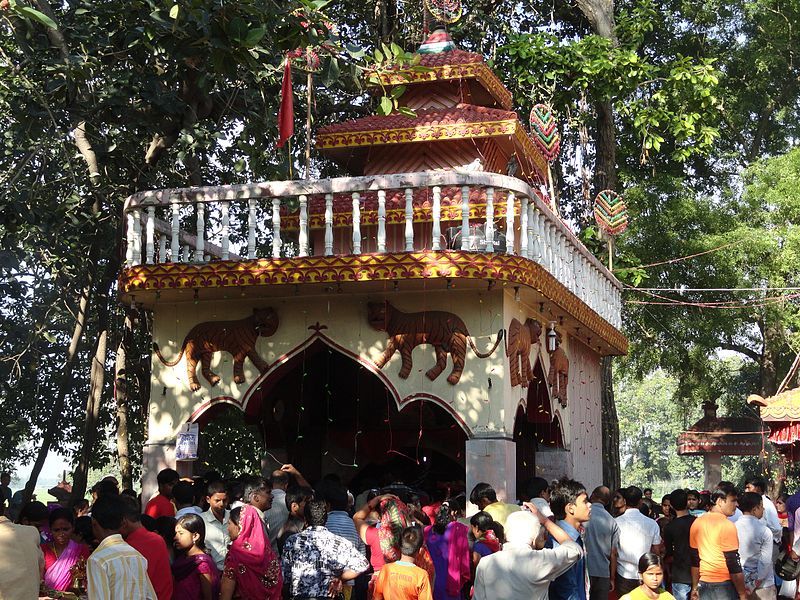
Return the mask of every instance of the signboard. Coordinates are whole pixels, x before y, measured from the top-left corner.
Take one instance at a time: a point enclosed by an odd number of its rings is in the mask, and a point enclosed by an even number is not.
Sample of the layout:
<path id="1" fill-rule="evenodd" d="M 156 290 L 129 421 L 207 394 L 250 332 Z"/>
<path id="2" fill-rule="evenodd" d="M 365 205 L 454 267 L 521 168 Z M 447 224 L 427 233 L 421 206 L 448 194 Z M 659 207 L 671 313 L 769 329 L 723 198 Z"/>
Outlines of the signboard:
<path id="1" fill-rule="evenodd" d="M 177 434 L 176 445 L 176 460 L 196 460 L 198 456 L 199 428 L 198 424 L 191 424 L 187 423 L 182 426 L 181 431 Z"/>

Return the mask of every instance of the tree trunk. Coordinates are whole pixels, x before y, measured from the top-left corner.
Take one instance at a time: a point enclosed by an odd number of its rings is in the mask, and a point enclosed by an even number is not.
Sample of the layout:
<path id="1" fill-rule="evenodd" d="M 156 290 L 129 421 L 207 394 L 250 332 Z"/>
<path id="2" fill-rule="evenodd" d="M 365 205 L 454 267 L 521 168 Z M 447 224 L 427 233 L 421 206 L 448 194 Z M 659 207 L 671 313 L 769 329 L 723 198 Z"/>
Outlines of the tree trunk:
<path id="1" fill-rule="evenodd" d="M 613 357 L 607 356 L 602 358 L 602 383 L 601 404 L 602 408 L 603 472 L 603 482 L 614 491 L 621 486 L 621 474 L 619 452 L 619 426 L 614 396 L 613 383 Z"/>
<path id="2" fill-rule="evenodd" d="M 117 453 L 121 478 L 122 489 L 133 489 L 133 475 L 129 452 L 129 439 L 128 416 L 129 406 L 128 349 L 132 339 L 132 318 L 129 312 L 126 316 L 122 335 L 117 349 L 115 361 L 115 389 L 117 429 L 116 433 Z"/>
<path id="3" fill-rule="evenodd" d="M 48 453 L 57 438 L 59 419 L 63 415 L 65 398 L 72 385 L 72 374 L 79 345 L 84 333 L 91 298 L 93 291 L 93 269 L 88 269 L 87 282 L 80 294 L 76 319 L 70 343 L 67 349 L 65 361 L 61 371 L 59 386 L 53 401 L 52 410 L 46 425 L 42 440 L 42 444 L 39 449 L 28 481 L 25 487 L 23 498 L 23 505 L 30 501 Z"/>
<path id="4" fill-rule="evenodd" d="M 760 379 L 761 395 L 764 397 L 772 396 L 777 392 L 779 380 L 777 372 L 778 370 L 777 362 L 780 356 L 780 351 L 783 345 L 783 333 L 781 323 L 767 310 L 763 320 L 762 330 L 763 340 L 763 349 L 760 367 Z"/>
<path id="5" fill-rule="evenodd" d="M 118 260 L 115 247 L 110 253 L 114 255 L 106 265 L 103 277 L 98 288 L 97 299 L 97 335 L 90 373 L 90 389 L 86 403 L 84 433 L 73 478 L 72 502 L 84 497 L 86 491 L 90 459 L 98 433 L 98 423 L 105 380 L 105 363 L 107 358 L 108 330 L 110 307 L 110 303 L 115 301 L 110 296 L 110 291 L 116 275 L 118 266 Z"/>

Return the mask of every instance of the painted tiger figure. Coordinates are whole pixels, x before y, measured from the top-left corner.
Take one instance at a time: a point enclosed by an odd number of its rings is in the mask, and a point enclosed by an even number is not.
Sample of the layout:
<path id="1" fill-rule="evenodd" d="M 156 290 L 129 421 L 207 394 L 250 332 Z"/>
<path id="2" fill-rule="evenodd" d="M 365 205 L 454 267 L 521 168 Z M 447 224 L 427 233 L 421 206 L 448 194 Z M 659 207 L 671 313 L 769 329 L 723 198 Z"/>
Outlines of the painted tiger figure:
<path id="1" fill-rule="evenodd" d="M 399 376 L 404 379 L 408 378 L 413 367 L 412 358 L 413 349 L 418 345 L 427 344 L 434 346 L 436 357 L 436 364 L 425 374 L 432 382 L 443 372 L 447 365 L 447 354 L 451 355 L 453 362 L 453 368 L 446 381 L 455 386 L 459 381 L 464 369 L 467 343 L 477 357 L 485 359 L 492 355 L 503 338 L 503 330 L 499 329 L 496 341 L 489 351 L 485 353 L 479 352 L 474 343 L 463 320 L 453 313 L 441 311 L 430 311 L 407 313 L 400 311 L 387 302 L 368 302 L 368 321 L 371 327 L 379 331 L 384 331 L 389 335 L 386 349 L 375 364 L 379 368 L 383 368 L 398 349 L 401 353 L 402 364 Z"/>
<path id="2" fill-rule="evenodd" d="M 201 361 L 203 377 L 213 386 L 219 383 L 221 377 L 209 369 L 214 352 L 227 352 L 232 355 L 234 363 L 233 368 L 234 380 L 238 385 L 245 381 L 243 367 L 245 358 L 249 358 L 255 367 L 263 374 L 269 366 L 258 354 L 255 349 L 256 342 L 259 336 L 271 336 L 276 332 L 279 322 L 277 314 L 273 308 L 255 308 L 252 315 L 238 320 L 203 322 L 196 325 L 186 335 L 178 355 L 173 361 L 167 361 L 162 355 L 157 344 L 153 344 L 153 350 L 163 365 L 170 367 L 176 366 L 185 353 L 188 379 L 191 391 L 198 391 L 201 386 L 196 374 L 197 363 Z"/>

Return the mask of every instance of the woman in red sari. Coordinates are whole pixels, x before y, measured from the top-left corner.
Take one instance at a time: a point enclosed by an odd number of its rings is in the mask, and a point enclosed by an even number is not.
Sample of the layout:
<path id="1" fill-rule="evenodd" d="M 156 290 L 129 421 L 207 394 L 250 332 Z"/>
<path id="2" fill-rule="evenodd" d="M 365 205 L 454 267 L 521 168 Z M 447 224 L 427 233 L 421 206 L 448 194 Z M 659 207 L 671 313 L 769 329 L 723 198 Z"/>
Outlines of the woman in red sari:
<path id="1" fill-rule="evenodd" d="M 74 524 L 72 512 L 65 509 L 56 509 L 49 516 L 50 531 L 53 537 L 53 541 L 42 545 L 45 562 L 44 582 L 47 588 L 59 591 L 67 591 L 73 580 L 72 568 L 78 563 L 87 559 L 91 552 L 88 546 L 73 541 Z"/>
<path id="2" fill-rule="evenodd" d="M 226 557 L 221 585 L 220 600 L 229 600 L 236 598 L 243 600 L 280 600 L 283 582 L 280 562 L 272 550 L 264 525 L 254 507 L 245 505 L 230 511 L 228 530 L 232 543 Z"/>

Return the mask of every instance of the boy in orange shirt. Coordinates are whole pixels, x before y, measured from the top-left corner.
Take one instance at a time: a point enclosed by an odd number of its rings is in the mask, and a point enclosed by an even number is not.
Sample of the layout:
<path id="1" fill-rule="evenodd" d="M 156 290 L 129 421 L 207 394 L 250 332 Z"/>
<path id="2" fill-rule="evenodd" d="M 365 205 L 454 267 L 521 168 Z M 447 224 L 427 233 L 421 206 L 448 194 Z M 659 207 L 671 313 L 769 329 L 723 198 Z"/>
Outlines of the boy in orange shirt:
<path id="1" fill-rule="evenodd" d="M 432 589 L 428 574 L 424 569 L 415 566 L 414 562 L 423 542 L 423 533 L 419 527 L 408 527 L 403 530 L 401 538 L 401 559 L 395 562 L 385 564 L 381 570 L 375 584 L 373 600 L 432 600 Z"/>

